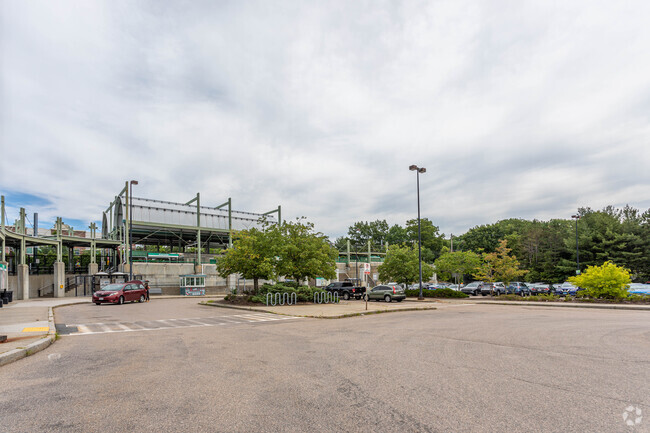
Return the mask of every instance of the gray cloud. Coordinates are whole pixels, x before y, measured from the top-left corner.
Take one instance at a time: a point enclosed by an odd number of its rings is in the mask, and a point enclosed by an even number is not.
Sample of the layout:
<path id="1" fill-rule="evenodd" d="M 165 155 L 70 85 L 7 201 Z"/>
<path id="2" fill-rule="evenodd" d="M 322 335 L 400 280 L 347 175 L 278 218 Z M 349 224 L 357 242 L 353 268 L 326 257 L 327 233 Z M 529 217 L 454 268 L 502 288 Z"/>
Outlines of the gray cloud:
<path id="1" fill-rule="evenodd" d="M 127 179 L 139 179 L 137 195 L 168 200 L 187 200 L 200 190 L 206 204 L 219 204 L 232 196 L 236 209 L 265 212 L 282 203 L 284 217 L 306 216 L 331 237 L 342 235 L 353 221 L 381 219 L 401 224 L 416 215 L 414 174 L 406 168 L 414 163 L 429 169 L 421 178 L 422 212 L 448 235 L 503 218 L 566 218 L 579 206 L 629 205 L 650 207 L 649 141 L 650 61 L 646 53 L 650 38 L 646 22 L 650 5 L 639 0 L 624 2 L 574 2 L 552 5 L 536 2 L 337 2 L 324 4 L 249 2 L 2 2 L 0 29 L 0 188 L 48 198 L 48 215 L 74 215 L 81 220 L 99 220 L 103 209 Z"/>

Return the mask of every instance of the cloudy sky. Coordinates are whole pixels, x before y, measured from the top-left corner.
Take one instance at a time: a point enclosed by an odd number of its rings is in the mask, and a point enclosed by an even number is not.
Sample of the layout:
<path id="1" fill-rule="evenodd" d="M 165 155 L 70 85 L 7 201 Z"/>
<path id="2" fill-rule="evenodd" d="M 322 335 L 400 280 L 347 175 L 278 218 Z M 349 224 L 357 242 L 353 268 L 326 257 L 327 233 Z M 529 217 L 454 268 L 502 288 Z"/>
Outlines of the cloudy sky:
<path id="1" fill-rule="evenodd" d="M 204 205 L 219 205 L 231 196 L 235 209 L 262 213 L 282 205 L 284 218 L 305 216 L 330 237 L 341 236 L 354 221 L 382 219 L 400 224 L 416 216 L 416 175 L 407 168 L 413 163 L 428 169 L 420 178 L 422 215 L 433 220 L 447 236 L 505 218 L 567 218 L 580 206 L 630 205 L 646 210 L 650 205 L 650 1 L 500 1 L 496 0 L 410 1 L 43 1 L 0 1 L 0 193 L 6 196 L 10 223 L 23 205 L 29 214 L 39 211 L 42 228 L 58 215 L 79 228 L 100 219 L 102 212 L 128 179 L 139 179 L 134 195 L 170 201 L 187 201 L 200 191 Z"/>

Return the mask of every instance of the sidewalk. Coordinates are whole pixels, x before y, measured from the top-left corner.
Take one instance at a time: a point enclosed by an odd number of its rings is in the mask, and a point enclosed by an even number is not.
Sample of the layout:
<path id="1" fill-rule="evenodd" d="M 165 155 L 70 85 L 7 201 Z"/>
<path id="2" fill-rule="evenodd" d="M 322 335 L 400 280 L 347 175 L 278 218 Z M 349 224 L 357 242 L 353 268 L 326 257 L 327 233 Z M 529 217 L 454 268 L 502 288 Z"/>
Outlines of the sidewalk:
<path id="1" fill-rule="evenodd" d="M 0 334 L 8 337 L 4 343 L 0 343 L 0 366 L 8 363 L 45 348 L 50 344 L 55 335 L 55 330 L 52 312 L 52 307 L 63 305 L 90 302 L 90 297 L 51 298 L 14 301 L 0 309 Z"/>
<path id="2" fill-rule="evenodd" d="M 342 301 L 336 304 L 306 304 L 275 306 L 267 306 L 262 304 L 258 306 L 241 306 L 230 304 L 219 304 L 207 302 L 201 302 L 201 304 L 215 307 L 239 309 L 243 310 L 267 312 L 277 314 L 304 317 L 325 318 L 329 319 L 397 311 L 430 310 L 435 309 L 442 304 L 437 300 L 418 301 L 417 304 L 409 302 L 395 302 L 389 303 L 372 301 L 367 303 L 367 310 L 366 307 L 366 302 L 361 300 Z"/>

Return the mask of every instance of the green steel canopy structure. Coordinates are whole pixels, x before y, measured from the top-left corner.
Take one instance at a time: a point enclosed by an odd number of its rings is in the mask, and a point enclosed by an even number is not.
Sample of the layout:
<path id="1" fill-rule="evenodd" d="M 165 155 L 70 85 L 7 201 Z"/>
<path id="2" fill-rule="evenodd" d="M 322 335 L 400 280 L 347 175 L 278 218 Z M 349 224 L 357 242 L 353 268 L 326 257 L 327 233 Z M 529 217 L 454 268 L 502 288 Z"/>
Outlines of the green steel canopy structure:
<path id="1" fill-rule="evenodd" d="M 232 247 L 233 232 L 259 226 L 262 218 L 271 223 L 281 224 L 281 207 L 264 213 L 255 213 L 233 210 L 231 198 L 216 206 L 206 206 L 201 204 L 201 196 L 198 192 L 195 197 L 185 203 L 134 197 L 129 197 L 129 182 L 126 182 L 124 187 L 103 213 L 102 224 L 102 238 L 120 241 L 124 246 L 128 244 L 129 229 L 131 232 L 131 245 L 151 245 L 177 247 L 181 250 L 187 247 L 196 247 L 198 263 L 201 263 L 201 253 L 203 249 Z M 123 261 L 128 263 L 128 257 Z"/>

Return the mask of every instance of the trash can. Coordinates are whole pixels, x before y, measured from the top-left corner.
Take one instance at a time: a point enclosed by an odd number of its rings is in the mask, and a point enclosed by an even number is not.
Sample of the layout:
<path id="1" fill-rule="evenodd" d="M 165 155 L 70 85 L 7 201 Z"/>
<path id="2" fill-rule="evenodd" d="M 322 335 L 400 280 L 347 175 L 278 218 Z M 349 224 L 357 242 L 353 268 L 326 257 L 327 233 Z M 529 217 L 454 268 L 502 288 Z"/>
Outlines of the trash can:
<path id="1" fill-rule="evenodd" d="M 8 304 L 10 302 L 12 302 L 13 295 L 13 291 L 8 291 L 5 289 L 1 294 L 0 296 L 4 301 L 5 304 Z"/>

